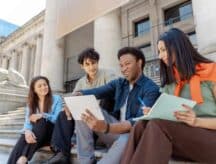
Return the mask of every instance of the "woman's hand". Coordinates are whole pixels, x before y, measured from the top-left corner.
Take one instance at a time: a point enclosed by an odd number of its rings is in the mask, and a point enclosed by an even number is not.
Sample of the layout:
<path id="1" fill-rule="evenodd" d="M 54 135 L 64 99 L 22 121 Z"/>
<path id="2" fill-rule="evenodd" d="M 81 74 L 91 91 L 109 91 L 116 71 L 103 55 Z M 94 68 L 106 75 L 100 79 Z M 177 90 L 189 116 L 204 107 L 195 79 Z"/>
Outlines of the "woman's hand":
<path id="1" fill-rule="evenodd" d="M 150 107 L 146 107 L 142 108 L 143 110 L 143 115 L 147 115 L 151 109 Z"/>
<path id="2" fill-rule="evenodd" d="M 43 116 L 43 114 L 31 114 L 29 118 L 31 122 L 36 123 L 37 121 L 38 120 L 42 118 Z"/>
<path id="3" fill-rule="evenodd" d="M 36 140 L 36 136 L 35 135 L 32 131 L 28 130 L 26 130 L 25 133 L 25 139 L 27 143 L 32 144 L 38 142 Z"/>
<path id="4" fill-rule="evenodd" d="M 70 111 L 68 107 L 66 105 L 63 109 L 63 110 L 65 113 L 67 117 L 67 120 L 72 120 L 72 116 Z"/>
<path id="5" fill-rule="evenodd" d="M 196 127 L 197 118 L 195 113 L 192 108 L 188 106 L 183 104 L 182 106 L 183 106 L 186 111 L 176 111 L 174 114 L 174 115 L 176 118 L 176 119 L 189 125 L 193 127 Z"/>

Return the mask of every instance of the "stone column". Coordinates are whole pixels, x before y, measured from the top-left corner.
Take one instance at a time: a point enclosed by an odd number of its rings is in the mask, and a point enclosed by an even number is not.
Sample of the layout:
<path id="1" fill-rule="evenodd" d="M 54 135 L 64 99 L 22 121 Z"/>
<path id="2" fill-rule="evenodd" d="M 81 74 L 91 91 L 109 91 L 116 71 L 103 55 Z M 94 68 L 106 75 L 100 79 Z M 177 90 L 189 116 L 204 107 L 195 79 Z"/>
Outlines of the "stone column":
<path id="1" fill-rule="evenodd" d="M 215 31 L 216 27 L 216 10 L 215 12 L 216 1 L 212 0 L 193 0 L 192 3 L 194 17 L 195 23 L 198 47 L 198 49 L 203 55 L 207 55 L 213 59 L 214 60 L 216 60 L 216 35 Z"/>
<path id="2" fill-rule="evenodd" d="M 29 84 L 34 76 L 34 70 L 35 62 L 35 58 L 36 46 L 34 42 L 32 42 L 31 45 L 31 49 L 29 57 L 29 66 L 28 77 L 28 81 L 27 79 L 28 84 Z"/>
<path id="3" fill-rule="evenodd" d="M 18 53 L 18 72 L 21 72 L 22 60 L 22 51 L 21 49 Z"/>
<path id="4" fill-rule="evenodd" d="M 30 48 L 29 46 L 26 42 L 23 46 L 22 60 L 21 67 L 21 73 L 24 77 L 27 82 L 28 79 L 29 65 L 30 60 L 29 62 Z"/>
<path id="5" fill-rule="evenodd" d="M 58 91 L 63 91 L 63 85 L 64 79 L 63 81 L 64 67 L 64 39 L 62 38 L 57 40 L 56 37 L 57 14 L 57 0 L 46 0 L 46 10 L 45 14 L 44 31 L 43 48 L 41 60 L 41 74 L 47 77 L 50 81 L 51 86 L 53 90 Z"/>
<path id="6" fill-rule="evenodd" d="M 36 41 L 36 51 L 35 55 L 34 70 L 34 76 L 40 75 L 41 62 L 42 50 L 42 36 L 40 33 L 38 36 L 37 34 Z"/>
<path id="7" fill-rule="evenodd" d="M 7 69 L 8 65 L 8 60 L 6 56 L 3 56 L 2 59 L 2 68 Z"/>
<path id="8" fill-rule="evenodd" d="M 121 48 L 121 33 L 120 14 L 120 9 L 117 9 L 99 18 L 94 21 L 94 48 L 100 53 L 101 57 L 99 65 L 101 68 L 110 69 L 111 69 L 116 72 L 119 72 L 118 60 L 117 55 L 118 50 Z"/>
<path id="9" fill-rule="evenodd" d="M 16 60 L 18 60 L 17 56 L 17 52 L 14 50 L 12 50 L 11 55 L 10 68 L 17 70 L 18 65 L 18 61 Z"/>
<path id="10" fill-rule="evenodd" d="M 157 48 L 156 50 L 157 45 L 157 41 L 159 37 L 159 28 L 158 24 L 159 24 L 158 16 L 157 1 L 155 0 L 149 0 L 150 8 L 151 8 L 150 11 L 151 28 L 151 38 L 152 42 L 151 46 L 152 54 L 154 57 L 155 58 L 157 58 L 157 51 L 156 53 Z"/>

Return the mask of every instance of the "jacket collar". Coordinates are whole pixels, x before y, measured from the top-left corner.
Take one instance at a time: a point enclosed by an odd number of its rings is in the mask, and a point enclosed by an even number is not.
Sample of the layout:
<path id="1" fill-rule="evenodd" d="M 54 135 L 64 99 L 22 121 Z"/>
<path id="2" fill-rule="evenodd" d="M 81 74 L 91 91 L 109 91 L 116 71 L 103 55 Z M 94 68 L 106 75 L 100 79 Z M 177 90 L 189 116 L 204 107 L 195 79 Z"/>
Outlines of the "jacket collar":
<path id="1" fill-rule="evenodd" d="M 142 73 L 141 75 L 135 83 L 134 85 L 142 86 L 144 81 L 148 78 Z M 126 85 L 129 85 L 129 81 L 126 79 L 124 79 L 124 83 L 122 84 Z"/>

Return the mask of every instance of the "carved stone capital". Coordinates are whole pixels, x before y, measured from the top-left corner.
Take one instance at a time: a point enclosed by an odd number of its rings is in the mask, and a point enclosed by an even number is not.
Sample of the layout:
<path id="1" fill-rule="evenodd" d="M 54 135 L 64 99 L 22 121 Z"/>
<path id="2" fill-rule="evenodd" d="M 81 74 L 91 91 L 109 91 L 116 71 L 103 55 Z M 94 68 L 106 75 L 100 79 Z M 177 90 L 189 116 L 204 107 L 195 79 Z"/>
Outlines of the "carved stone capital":
<path id="1" fill-rule="evenodd" d="M 28 42 L 24 42 L 22 46 L 22 48 L 25 47 L 29 47 L 29 43 Z"/>

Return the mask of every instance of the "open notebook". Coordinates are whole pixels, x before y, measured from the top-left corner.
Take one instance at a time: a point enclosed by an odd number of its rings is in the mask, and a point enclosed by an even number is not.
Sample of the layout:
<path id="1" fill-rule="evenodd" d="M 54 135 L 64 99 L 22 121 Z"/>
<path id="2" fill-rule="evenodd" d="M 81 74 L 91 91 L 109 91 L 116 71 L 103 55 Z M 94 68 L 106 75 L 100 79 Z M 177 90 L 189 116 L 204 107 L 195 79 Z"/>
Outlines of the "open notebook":
<path id="1" fill-rule="evenodd" d="M 196 102 L 191 100 L 179 97 L 173 96 L 175 95 L 171 95 L 164 93 L 162 93 L 161 96 L 160 96 L 152 107 L 148 114 L 143 116 L 132 119 L 135 121 L 142 120 L 160 119 L 170 120 L 173 121 L 177 121 L 175 117 L 174 116 L 174 112 L 177 111 L 184 111 L 184 107 L 183 109 L 182 105 L 183 104 L 187 105 L 192 108 L 196 105 Z"/>
<path id="2" fill-rule="evenodd" d="M 65 97 L 64 99 L 66 104 L 70 111 L 72 115 L 75 120 L 81 120 L 81 114 L 84 113 L 87 108 L 96 118 L 100 120 L 104 120 L 104 117 L 100 108 L 98 102 L 95 97 L 94 95 L 86 95 L 84 96 L 79 96 Z"/>

